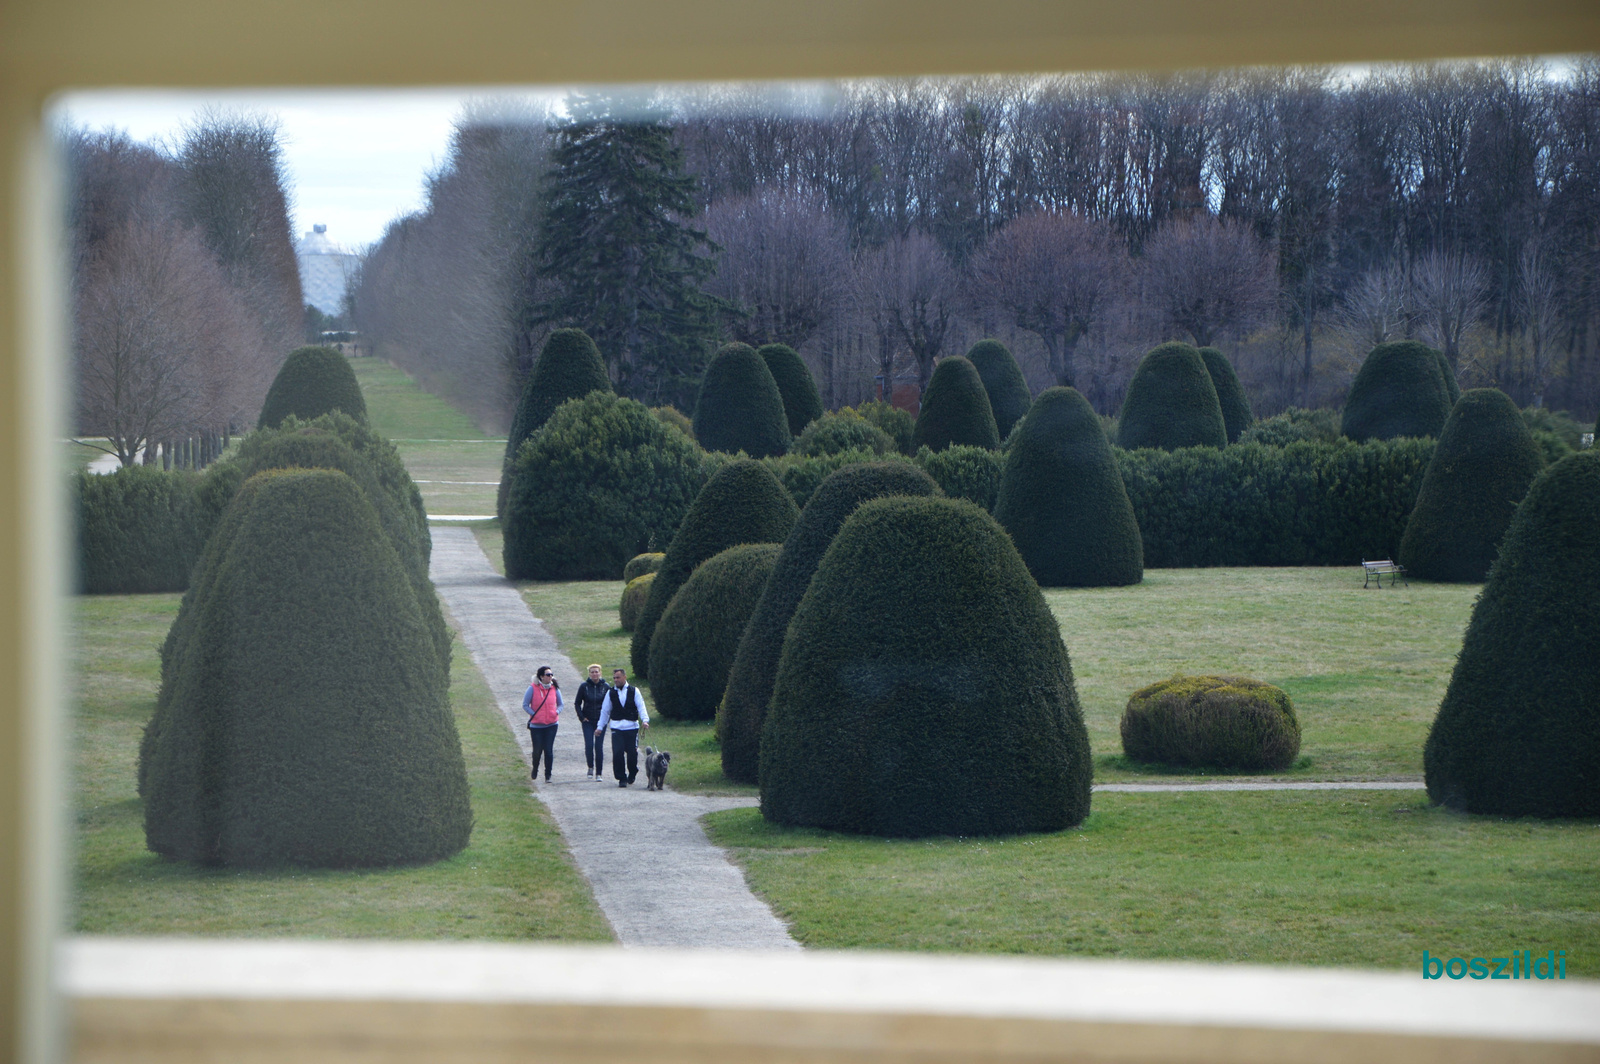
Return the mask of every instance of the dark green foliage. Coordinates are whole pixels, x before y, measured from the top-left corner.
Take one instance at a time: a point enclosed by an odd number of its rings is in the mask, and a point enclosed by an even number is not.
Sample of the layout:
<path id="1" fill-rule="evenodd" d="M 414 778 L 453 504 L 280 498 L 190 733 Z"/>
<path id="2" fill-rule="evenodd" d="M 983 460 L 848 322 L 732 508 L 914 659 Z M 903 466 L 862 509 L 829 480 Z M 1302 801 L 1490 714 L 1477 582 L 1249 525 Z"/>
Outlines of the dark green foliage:
<path id="1" fill-rule="evenodd" d="M 902 454 L 908 456 L 914 455 L 917 449 L 913 442 L 915 431 L 915 419 L 908 412 L 880 399 L 862 403 L 855 410 L 862 418 L 874 424 L 888 435 L 894 442 L 895 448 Z"/>
<path id="2" fill-rule="evenodd" d="M 974 344 L 965 355 L 977 371 L 989 398 L 999 438 L 1004 440 L 1027 413 L 1032 401 L 1032 396 L 1023 373 L 1009 349 L 997 340 L 985 339 Z"/>
<path id="3" fill-rule="evenodd" d="M 1440 363 L 1440 352 L 1412 340 L 1379 344 L 1367 357 L 1353 382 L 1341 416 L 1341 430 L 1346 437 L 1361 442 L 1371 439 L 1390 439 L 1398 437 L 1438 437 L 1453 404 Z"/>
<path id="4" fill-rule="evenodd" d="M 1197 348 L 1183 343 L 1165 343 L 1146 353 L 1131 379 L 1119 417 L 1118 444 L 1125 449 L 1156 448 L 1168 451 L 1197 446 L 1224 447 L 1229 438 L 1216 388 Z"/>
<path id="5" fill-rule="evenodd" d="M 1202 347 L 1198 349 L 1216 391 L 1225 426 L 1227 440 L 1229 444 L 1238 442 L 1241 436 L 1254 422 L 1255 418 L 1245 391 L 1232 364 L 1220 350 L 1212 347 Z"/>
<path id="6" fill-rule="evenodd" d="M 914 464 L 912 460 L 894 452 L 882 455 L 869 450 L 852 450 L 816 457 L 794 454 L 764 461 L 788 491 L 798 507 L 804 509 L 813 494 L 826 479 L 838 470 L 852 466 L 883 461 L 889 461 L 910 465 Z"/>
<path id="7" fill-rule="evenodd" d="M 245 482 L 205 552 L 164 653 L 164 683 L 141 749 L 140 781 L 148 846 L 166 857 L 242 867 L 297 865 L 340 867 L 406 864 L 441 859 L 465 847 L 472 827 L 465 767 L 448 700 L 448 669 L 435 652 L 407 575 L 366 494 L 342 472 L 298 469 L 263 473 Z"/>
<path id="8" fill-rule="evenodd" d="M 781 395 L 791 436 L 798 437 L 811 422 L 822 416 L 823 406 L 814 378 L 799 354 L 786 344 L 772 343 L 759 348 L 758 353 L 766 363 L 776 382 Z"/>
<path id="9" fill-rule="evenodd" d="M 365 422 L 367 415 L 364 399 L 347 359 L 334 348 L 325 346 L 303 346 L 291 352 L 269 388 L 258 422 L 257 428 L 277 428 L 290 414 L 307 421 L 334 411 L 339 411 L 360 422 Z"/>
<path id="10" fill-rule="evenodd" d="M 164 472 L 152 466 L 132 465 L 103 476 L 80 471 L 74 478 L 78 556 L 78 587 L 87 594 L 114 594 L 171 592 L 185 589 L 205 541 L 220 514 L 220 507 L 206 506 L 199 491 L 201 477 L 189 471 Z"/>
<path id="11" fill-rule="evenodd" d="M 638 555 L 628 561 L 623 570 L 623 579 L 626 584 L 639 576 L 658 571 L 665 552 L 647 552 Z"/>
<path id="12" fill-rule="evenodd" d="M 717 732 L 721 747 L 723 771 L 729 778 L 748 783 L 758 782 L 760 735 L 773 690 L 787 628 L 824 554 L 846 519 L 866 500 L 889 496 L 933 496 L 939 490 L 928 475 L 905 461 L 851 465 L 829 476 L 813 495 L 786 541 L 766 588 L 741 639 L 728 678 L 727 689 L 717 713 Z"/>
<path id="13" fill-rule="evenodd" d="M 1076 389 L 1053 386 L 1041 394 L 1028 412 L 1006 456 L 994 514 L 1008 532 L 1032 575 L 1041 586 L 1117 586 L 1139 583 L 1143 575 L 1143 553 L 1138 524 L 1099 417 Z"/>
<path id="14" fill-rule="evenodd" d="M 1257 421 L 1241 434 L 1238 442 L 1251 442 L 1281 447 L 1293 442 L 1304 440 L 1332 443 L 1341 437 L 1338 412 L 1330 409 L 1309 410 L 1291 407 L 1277 415 Z"/>
<path id="15" fill-rule="evenodd" d="M 619 626 L 625 631 L 631 632 L 635 629 L 638 617 L 648 597 L 650 587 L 656 577 L 654 571 L 644 573 L 630 580 L 626 584 L 619 603 Z M 660 557 L 655 554 L 650 557 Z"/>
<path id="16" fill-rule="evenodd" d="M 936 482 L 945 496 L 969 500 L 992 513 L 1002 476 L 1002 454 L 983 447 L 957 445 L 935 453 L 924 448 L 917 453 L 916 461 Z"/>
<path id="17" fill-rule="evenodd" d="M 497 502 L 497 512 L 503 516 L 506 497 L 509 489 L 509 469 L 523 442 L 542 427 L 560 404 L 570 399 L 582 397 L 595 390 L 611 391 L 611 384 L 598 349 L 591 338 L 579 328 L 557 329 L 547 338 L 521 395 L 509 432 Z"/>
<path id="18" fill-rule="evenodd" d="M 782 396 L 766 362 L 748 344 L 726 344 L 707 368 L 693 419 L 695 437 L 706 450 L 731 453 L 742 451 L 754 459 L 786 454 L 792 443 Z"/>
<path id="19" fill-rule="evenodd" d="M 899 497 L 866 501 L 845 523 L 825 554 L 789 626 L 760 746 L 761 809 L 765 817 L 778 823 L 892 836 L 981 835 L 1052 831 L 1082 822 L 1089 812 L 1092 763 L 1068 656 L 1055 618 L 1004 531 L 982 510 L 962 500 Z"/>
<path id="20" fill-rule="evenodd" d="M 1178 676 L 1140 689 L 1130 698 L 1121 721 L 1121 736 L 1125 755 L 1138 762 L 1250 772 L 1280 771 L 1292 765 L 1300 750 L 1301 732 L 1290 698 L 1282 689 L 1253 679 L 1228 676 Z"/>
<path id="21" fill-rule="evenodd" d="M 547 580 L 616 579 L 631 557 L 669 542 L 705 480 L 702 453 L 687 436 L 663 423 L 639 402 L 600 392 L 562 404 L 537 436 L 525 442 L 513 466 L 504 527 L 504 565 L 509 578 Z"/>
<path id="22" fill-rule="evenodd" d="M 699 565 L 672 599 L 656 627 L 650 646 L 650 680 L 654 707 L 667 719 L 710 720 L 716 715 L 741 638 L 766 585 L 782 546 L 777 543 L 738 545 L 721 552 Z"/>
<path id="23" fill-rule="evenodd" d="M 1435 444 L 1433 440 L 1408 439 L 1361 444 L 1296 442 L 1282 448 L 1245 442 L 1225 449 L 1193 448 L 1169 452 L 1149 450 L 1114 452 L 1141 532 L 1146 568 L 1229 566 L 1352 565 L 1364 558 L 1394 558 Z"/>
<path id="24" fill-rule="evenodd" d="M 698 565 L 731 546 L 748 543 L 782 543 L 798 519 L 799 511 L 788 492 L 764 464 L 750 459 L 737 459 L 712 475 L 693 502 L 671 542 L 634 631 L 629 660 L 634 677 L 641 681 L 649 678 L 649 652 L 656 625 L 672 599 Z"/>
<path id="25" fill-rule="evenodd" d="M 956 356 L 942 360 L 936 367 L 922 397 L 920 412 L 915 423 L 912 441 L 914 449 L 929 448 L 934 451 L 940 451 L 952 445 L 966 445 L 998 450 L 1000 438 L 987 393 L 975 367 L 965 358 Z"/>
<path id="26" fill-rule="evenodd" d="M 1426 472 L 1400 546 L 1398 559 L 1416 578 L 1462 582 L 1481 582 L 1487 575 L 1512 516 L 1545 461 L 1513 402 L 1504 393 L 1494 389 L 1475 389 L 1464 393 L 1452 410 Z"/>
<path id="27" fill-rule="evenodd" d="M 878 427 L 847 408 L 840 411 L 824 415 L 813 421 L 797 439 L 793 453 L 808 456 L 822 456 L 842 453 L 848 451 L 867 451 L 879 456 L 897 449 L 893 440 Z"/>
<path id="28" fill-rule="evenodd" d="M 1424 749 L 1426 783 L 1430 799 L 1468 812 L 1512 816 L 1600 817 L 1600 451 L 1586 450 L 1550 467 L 1537 477 L 1515 515 L 1473 614 L 1449 685 Z"/>
<path id="29" fill-rule="evenodd" d="M 1544 456 L 1546 464 L 1551 464 L 1581 449 L 1581 437 L 1585 429 L 1568 412 L 1554 412 L 1542 407 L 1529 407 L 1522 411 L 1523 419 Z"/>

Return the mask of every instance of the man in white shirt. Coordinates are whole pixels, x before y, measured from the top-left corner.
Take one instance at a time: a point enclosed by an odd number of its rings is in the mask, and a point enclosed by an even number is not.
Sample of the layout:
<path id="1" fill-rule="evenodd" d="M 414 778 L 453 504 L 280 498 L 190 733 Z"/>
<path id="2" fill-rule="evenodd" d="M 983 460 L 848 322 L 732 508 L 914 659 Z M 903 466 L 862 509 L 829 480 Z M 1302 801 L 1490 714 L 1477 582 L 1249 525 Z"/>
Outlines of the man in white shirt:
<path id="1" fill-rule="evenodd" d="M 634 783 L 638 768 L 637 740 L 640 727 L 646 728 L 650 726 L 647 710 L 642 696 L 636 687 L 628 685 L 624 668 L 618 667 L 613 672 L 613 687 L 604 700 L 601 716 L 596 729 L 599 734 L 609 727 L 612 745 L 613 771 L 619 787 L 626 787 Z"/>

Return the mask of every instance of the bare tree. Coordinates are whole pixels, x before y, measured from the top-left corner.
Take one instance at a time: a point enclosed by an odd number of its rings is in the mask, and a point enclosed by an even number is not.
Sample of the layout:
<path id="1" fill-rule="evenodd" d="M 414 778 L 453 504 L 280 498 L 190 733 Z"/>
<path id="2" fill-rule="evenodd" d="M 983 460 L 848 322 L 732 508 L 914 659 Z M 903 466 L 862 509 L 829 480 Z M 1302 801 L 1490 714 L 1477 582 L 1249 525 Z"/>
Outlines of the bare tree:
<path id="1" fill-rule="evenodd" d="M 871 254 L 863 269 L 870 315 L 877 324 L 880 352 L 895 344 L 910 356 L 916 368 L 919 394 L 926 388 L 935 363 L 950 335 L 961 295 L 956 274 L 938 243 L 924 232 L 915 229 Z"/>
<path id="2" fill-rule="evenodd" d="M 1370 270 L 1353 283 L 1347 291 L 1337 319 L 1337 326 L 1361 357 L 1376 345 L 1401 337 L 1409 332 L 1414 313 L 1412 288 L 1408 279 L 1398 265 L 1389 263 Z"/>
<path id="3" fill-rule="evenodd" d="M 1476 261 L 1460 253 L 1437 251 L 1424 257 L 1414 265 L 1412 275 L 1417 311 L 1424 332 L 1445 354 L 1453 371 L 1459 372 L 1460 346 L 1465 333 L 1479 320 L 1488 304 L 1488 286 L 1484 270 Z"/>
<path id="4" fill-rule="evenodd" d="M 1550 351 L 1561 320 L 1561 304 L 1559 287 L 1554 273 L 1549 267 L 1544 251 L 1537 243 L 1531 242 L 1524 248 L 1519 261 L 1518 278 L 1522 315 L 1527 337 L 1532 406 L 1541 408 L 1552 374 Z"/>
<path id="5" fill-rule="evenodd" d="M 1193 221 L 1174 221 L 1162 227 L 1146 245 L 1144 259 L 1145 293 L 1162 327 L 1187 332 L 1198 346 L 1209 346 L 1225 331 L 1248 327 L 1271 309 L 1276 293 L 1276 259 L 1246 225 L 1204 215 Z"/>

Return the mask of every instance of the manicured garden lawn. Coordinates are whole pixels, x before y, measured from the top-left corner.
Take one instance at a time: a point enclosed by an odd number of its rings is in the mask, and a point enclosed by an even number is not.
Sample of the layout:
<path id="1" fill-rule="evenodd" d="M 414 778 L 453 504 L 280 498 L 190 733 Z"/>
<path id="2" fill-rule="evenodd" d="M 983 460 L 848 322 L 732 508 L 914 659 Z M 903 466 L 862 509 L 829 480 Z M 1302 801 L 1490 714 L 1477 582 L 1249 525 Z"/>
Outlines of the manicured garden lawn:
<path id="1" fill-rule="evenodd" d="M 1570 975 L 1600 976 L 1600 824 L 1467 817 L 1429 806 L 1421 793 L 1360 792 L 1096 794 L 1090 818 L 1079 828 L 1054 834 L 987 839 L 882 840 L 771 826 L 752 808 L 713 814 L 705 819 L 714 842 L 732 849 L 751 883 L 808 947 L 1015 953 L 1418 969 L 1422 951 L 1445 956 L 1507 956 L 1511 949 L 1566 950 Z"/>
<path id="2" fill-rule="evenodd" d="M 136 781 L 138 744 L 159 684 L 159 647 L 177 610 L 180 595 L 78 597 L 73 601 L 76 695 L 73 760 L 76 810 L 75 929 L 82 933 L 342 937 L 537 939 L 610 942 L 612 934 L 546 811 L 528 792 L 524 766 L 485 685 L 459 642 L 454 651 L 451 696 L 468 768 L 475 822 L 471 844 L 461 854 L 433 865 L 385 870 L 341 871 L 293 869 L 269 872 L 240 872 L 169 861 L 146 851 Z"/>

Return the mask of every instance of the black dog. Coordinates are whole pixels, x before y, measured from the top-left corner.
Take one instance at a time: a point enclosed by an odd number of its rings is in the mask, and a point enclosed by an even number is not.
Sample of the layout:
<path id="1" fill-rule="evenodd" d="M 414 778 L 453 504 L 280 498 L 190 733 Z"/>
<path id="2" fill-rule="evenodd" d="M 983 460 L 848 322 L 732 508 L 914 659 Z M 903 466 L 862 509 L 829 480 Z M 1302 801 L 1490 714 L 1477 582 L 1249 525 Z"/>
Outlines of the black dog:
<path id="1" fill-rule="evenodd" d="M 644 766 L 647 779 L 647 790 L 664 790 L 664 781 L 670 762 L 671 756 L 668 752 L 656 750 L 648 745 L 645 749 Z"/>

